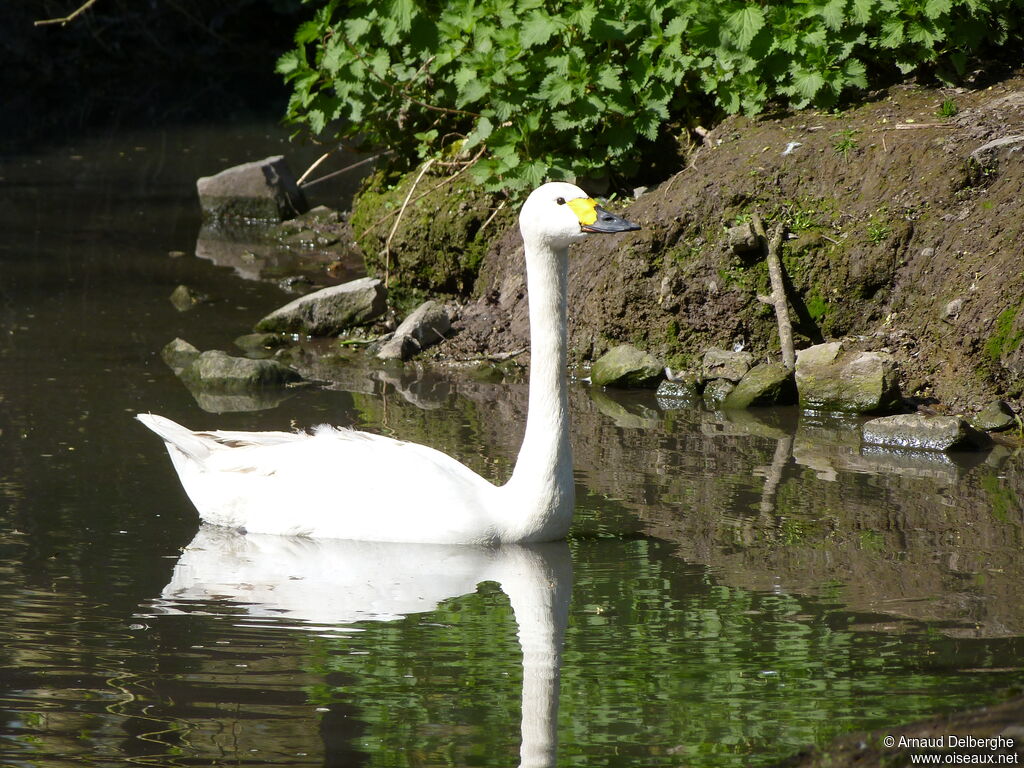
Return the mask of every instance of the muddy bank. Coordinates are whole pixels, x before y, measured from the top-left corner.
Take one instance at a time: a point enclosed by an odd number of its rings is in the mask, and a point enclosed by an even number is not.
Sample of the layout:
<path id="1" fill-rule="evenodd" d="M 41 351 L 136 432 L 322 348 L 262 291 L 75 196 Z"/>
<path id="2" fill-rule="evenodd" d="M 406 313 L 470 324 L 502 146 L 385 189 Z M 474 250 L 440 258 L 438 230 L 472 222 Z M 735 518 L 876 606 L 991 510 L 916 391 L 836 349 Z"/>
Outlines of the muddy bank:
<path id="1" fill-rule="evenodd" d="M 743 346 L 759 360 L 779 359 L 775 317 L 756 296 L 770 292 L 765 264 L 735 255 L 726 243 L 725 228 L 759 213 L 770 223 L 785 222 L 791 233 L 783 254 L 798 347 L 849 336 L 865 347 L 892 352 L 900 364 L 902 393 L 955 411 L 976 410 L 997 396 L 1008 398 L 1019 411 L 1024 383 L 1024 277 L 1019 256 L 1024 229 L 1019 202 L 1024 192 L 1024 138 L 1024 90 L 1021 74 L 981 90 L 934 90 L 904 84 L 876 94 L 861 106 L 837 115 L 809 111 L 760 119 L 730 118 L 714 129 L 684 170 L 666 169 L 666 180 L 627 205 L 610 203 L 645 229 L 619 238 L 590 238 L 572 257 L 570 295 L 570 353 L 575 363 L 589 363 L 618 342 L 630 342 L 657 355 L 676 368 L 692 367 L 706 348 Z M 490 243 L 455 328 L 460 332 L 433 354 L 446 360 L 513 352 L 527 345 L 528 331 L 522 252 L 517 229 L 503 217 L 505 232 Z M 413 244 L 429 240 L 421 231 L 427 218 L 421 211 L 405 235 L 401 224 L 392 240 L 393 258 L 405 264 L 418 260 Z M 465 226 L 475 254 L 477 225 Z"/>

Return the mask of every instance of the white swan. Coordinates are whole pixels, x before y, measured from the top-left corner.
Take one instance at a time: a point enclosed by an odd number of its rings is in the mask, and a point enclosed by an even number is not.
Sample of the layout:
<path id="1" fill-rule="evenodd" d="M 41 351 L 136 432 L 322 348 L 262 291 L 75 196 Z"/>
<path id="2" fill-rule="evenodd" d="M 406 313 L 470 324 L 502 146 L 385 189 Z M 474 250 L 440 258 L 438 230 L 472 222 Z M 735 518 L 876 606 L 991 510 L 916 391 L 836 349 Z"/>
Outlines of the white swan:
<path id="1" fill-rule="evenodd" d="M 574 498 L 566 381 L 566 298 L 569 246 L 590 232 L 607 233 L 635 230 L 639 226 L 606 211 L 576 185 L 552 181 L 533 191 L 524 204 L 519 219 L 526 261 L 531 331 L 531 364 L 527 426 L 513 474 L 504 486 L 495 486 L 453 458 L 432 448 L 359 431 L 320 426 L 311 433 L 193 432 L 163 417 L 143 413 L 136 417 L 163 439 L 184 487 L 204 522 L 262 533 L 376 541 L 458 544 L 490 544 L 550 541 L 565 537 L 571 521 Z"/>

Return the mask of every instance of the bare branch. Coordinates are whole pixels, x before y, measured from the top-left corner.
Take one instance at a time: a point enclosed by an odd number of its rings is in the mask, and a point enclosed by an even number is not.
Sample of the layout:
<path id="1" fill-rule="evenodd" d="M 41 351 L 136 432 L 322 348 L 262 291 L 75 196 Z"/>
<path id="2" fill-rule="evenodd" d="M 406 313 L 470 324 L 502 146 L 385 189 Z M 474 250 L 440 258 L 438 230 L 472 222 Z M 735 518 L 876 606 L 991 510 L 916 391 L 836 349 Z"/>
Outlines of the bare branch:
<path id="1" fill-rule="evenodd" d="M 789 316 L 779 252 L 785 230 L 784 224 L 778 224 L 774 229 L 770 240 L 768 240 L 760 215 L 755 213 L 751 222 L 765 250 L 772 291 L 769 302 L 774 306 L 779 332 L 782 361 L 787 369 L 793 370 L 795 366 L 795 355 L 791 322 Z"/>
<path id="2" fill-rule="evenodd" d="M 72 21 L 91 7 L 97 0 L 87 0 L 81 6 L 67 16 L 56 18 L 34 21 L 34 26 L 39 26 L 59 24 L 63 26 Z"/>

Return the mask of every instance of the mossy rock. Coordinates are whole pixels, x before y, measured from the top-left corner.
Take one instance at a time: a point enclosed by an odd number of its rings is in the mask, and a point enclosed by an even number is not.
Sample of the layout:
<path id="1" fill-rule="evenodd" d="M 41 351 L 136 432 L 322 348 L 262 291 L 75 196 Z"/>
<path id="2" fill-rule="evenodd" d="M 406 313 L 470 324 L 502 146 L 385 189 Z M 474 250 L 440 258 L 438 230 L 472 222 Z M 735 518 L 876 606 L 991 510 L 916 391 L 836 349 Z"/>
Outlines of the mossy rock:
<path id="1" fill-rule="evenodd" d="M 745 374 L 735 387 L 722 401 L 721 406 L 727 409 L 740 409 L 756 406 L 785 405 L 795 403 L 797 395 L 793 372 L 780 362 L 757 364 Z"/>
<path id="2" fill-rule="evenodd" d="M 191 389 L 221 393 L 233 393 L 268 387 L 278 387 L 300 380 L 301 376 L 291 369 L 274 360 L 256 360 L 231 356 L 221 350 L 211 350 L 202 353 L 187 367 L 181 372 L 180 377 Z"/>
<path id="3" fill-rule="evenodd" d="M 369 274 L 382 276 L 388 271 L 392 302 L 400 308 L 409 308 L 427 295 L 468 296 L 472 290 L 490 239 L 514 220 L 514 211 L 508 206 L 481 232 L 483 225 L 491 218 L 496 206 L 494 198 L 466 178 L 460 177 L 429 192 L 422 199 L 416 200 L 418 195 L 437 186 L 448 174 L 425 173 L 413 189 L 419 169 L 399 178 L 382 170 L 368 177 L 354 201 L 351 222 L 357 243 L 365 255 L 366 269 Z M 386 264 L 385 247 L 397 214 L 411 190 L 412 197 L 390 242 L 390 263 Z"/>
<path id="4" fill-rule="evenodd" d="M 591 381 L 596 386 L 605 386 L 625 388 L 644 387 L 655 388 L 664 376 L 664 365 L 651 355 L 628 344 L 624 344 L 612 348 L 598 359 L 594 364 L 591 371 Z"/>

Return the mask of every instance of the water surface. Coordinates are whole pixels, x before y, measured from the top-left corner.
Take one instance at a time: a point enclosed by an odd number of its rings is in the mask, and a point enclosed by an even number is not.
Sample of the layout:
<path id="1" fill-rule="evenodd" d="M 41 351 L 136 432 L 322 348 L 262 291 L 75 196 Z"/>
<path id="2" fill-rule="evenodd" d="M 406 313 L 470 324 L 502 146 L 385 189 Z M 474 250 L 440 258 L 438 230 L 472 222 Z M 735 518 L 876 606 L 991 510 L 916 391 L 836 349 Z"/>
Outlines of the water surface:
<path id="1" fill-rule="evenodd" d="M 9 201 L 0 215 L 0 761 L 15 766 L 112 765 L 399 765 L 730 766 L 767 764 L 836 735 L 986 703 L 1023 679 L 1022 464 L 1004 448 L 972 461 L 871 451 L 860 446 L 856 425 L 780 411 L 723 415 L 635 394 L 610 398 L 576 383 L 571 392 L 579 503 L 571 541 L 548 550 L 450 552 L 270 541 L 201 529 L 158 441 L 130 417 L 151 410 L 200 428 L 287 429 L 331 421 L 424 442 L 451 453 L 496 481 L 507 477 L 521 436 L 526 394 L 522 381 L 485 381 L 466 373 L 445 375 L 411 366 L 400 374 L 352 367 L 345 386 L 291 389 L 267 410 L 208 413 L 159 360 L 159 348 L 178 335 L 203 348 L 223 348 L 291 294 L 194 255 L 200 229 L 193 179 L 234 163 L 288 150 L 276 129 L 252 126 L 114 135 L 3 159 L 0 176 Z M 167 299 L 182 282 L 214 299 L 182 314 Z M 294 164 L 299 169 L 317 153 L 310 147 Z M 327 202 L 346 189 L 323 190 Z"/>

